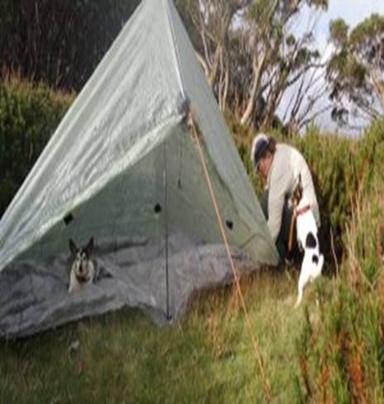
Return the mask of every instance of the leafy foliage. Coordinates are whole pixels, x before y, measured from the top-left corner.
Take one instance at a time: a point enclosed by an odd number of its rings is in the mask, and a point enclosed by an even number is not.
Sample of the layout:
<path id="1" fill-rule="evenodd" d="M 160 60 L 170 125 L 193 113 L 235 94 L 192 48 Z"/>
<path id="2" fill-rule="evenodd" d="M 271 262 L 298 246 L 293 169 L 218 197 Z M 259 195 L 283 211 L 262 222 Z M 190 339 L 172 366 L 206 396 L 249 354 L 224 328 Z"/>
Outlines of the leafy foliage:
<path id="1" fill-rule="evenodd" d="M 299 355 L 306 353 L 306 366 L 301 372 L 301 389 L 313 402 L 380 402 L 384 400 L 382 385 L 384 374 L 384 357 L 383 353 L 384 333 L 384 279 L 383 275 L 384 263 L 384 215 L 383 180 L 378 177 L 372 181 L 372 190 L 362 198 L 353 213 L 353 217 L 348 229 L 346 238 L 347 256 L 333 290 L 333 294 L 322 301 L 319 319 L 307 318 L 306 328 L 310 330 L 308 335 L 302 334 L 298 348 Z M 303 381 L 310 380 L 310 389 Z"/>
<path id="2" fill-rule="evenodd" d="M 349 175 L 344 178 L 343 182 L 347 183 L 352 202 L 348 220 L 345 224 L 343 233 L 344 259 L 335 282 L 332 295 L 323 296 L 319 318 L 308 318 L 298 346 L 298 354 L 306 362 L 301 371 L 301 394 L 315 402 L 379 402 L 384 400 L 382 388 L 384 364 L 383 346 L 384 340 L 384 280 L 382 271 L 384 267 L 384 178 L 382 174 L 384 167 L 384 122 L 380 121 L 375 123 L 355 145 Z"/>
<path id="3" fill-rule="evenodd" d="M 368 193 L 371 189 L 374 178 L 384 171 L 384 121 L 378 121 L 358 139 L 354 139 L 321 133 L 315 126 L 310 127 L 302 138 L 297 136 L 288 138 L 278 130 L 273 132 L 273 136 L 279 141 L 290 143 L 302 153 L 308 163 L 312 173 L 320 209 L 321 221 L 321 236 L 328 269 L 333 268 L 342 260 L 345 250 L 345 241 L 343 237 L 351 219 L 354 206 L 356 206 L 359 197 Z M 250 160 L 250 147 L 254 133 L 242 125 L 228 115 L 227 120 L 230 125 L 240 155 L 258 193 L 261 193 L 261 183 L 254 177 Z"/>
<path id="4" fill-rule="evenodd" d="M 267 0 L 225 0 L 205 0 L 198 2 L 187 0 L 178 0 L 177 4 L 181 12 L 208 80 L 218 100 L 219 105 L 222 110 L 228 109 L 244 126 L 269 128 L 274 127 L 276 111 L 284 95 L 288 90 L 298 88 L 283 119 L 289 132 L 305 126 L 316 112 L 315 103 L 325 89 L 320 86 L 317 74 L 322 65 L 319 52 L 314 48 L 313 27 L 309 27 L 307 31 L 298 36 L 293 33 L 290 27 L 299 16 L 302 8 L 307 6 L 314 11 L 326 9 L 328 0 L 304 0 L 294 1 L 280 0 L 272 2 Z M 308 102 L 308 95 L 316 87 L 318 96 Z"/>
<path id="5" fill-rule="evenodd" d="M 330 29 L 331 39 L 336 48 L 336 50 L 330 60 L 327 69 L 327 78 L 332 87 L 330 97 L 333 101 L 334 105 L 332 117 L 342 124 L 347 124 L 349 114 L 364 120 L 381 117 L 384 111 L 384 17 L 374 14 L 357 25 L 350 33 L 346 23 L 341 19 L 335 20 L 330 23 Z"/>
<path id="6" fill-rule="evenodd" d="M 73 99 L 72 95 L 53 91 L 43 84 L 32 84 L 14 77 L 0 83 L 0 174 L 0 217 L 43 149 Z"/>

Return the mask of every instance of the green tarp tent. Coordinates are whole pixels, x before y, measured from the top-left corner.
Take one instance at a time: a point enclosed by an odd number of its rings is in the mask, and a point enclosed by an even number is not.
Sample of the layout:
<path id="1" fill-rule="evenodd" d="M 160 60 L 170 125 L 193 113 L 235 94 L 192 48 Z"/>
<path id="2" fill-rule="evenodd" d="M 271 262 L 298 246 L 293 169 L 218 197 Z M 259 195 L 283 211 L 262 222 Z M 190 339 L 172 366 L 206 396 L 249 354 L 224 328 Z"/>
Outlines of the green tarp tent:
<path id="1" fill-rule="evenodd" d="M 240 270 L 252 270 L 263 264 L 277 264 L 277 254 L 261 210 L 234 144 L 200 66 L 181 20 L 171 0 L 143 0 L 119 35 L 64 118 L 4 215 L 0 223 L 0 335 L 7 337 L 26 335 L 89 315 L 99 314 L 125 305 L 142 307 L 148 310 L 156 321 L 173 321 L 182 313 L 193 291 L 230 281 L 231 271 L 203 171 L 202 163 L 186 121 L 186 105 L 191 109 L 200 132 L 205 158 L 233 254 Z M 93 235 L 96 245 L 94 259 L 106 276 L 76 293 L 68 294 L 69 251 L 67 241 L 71 238 L 80 244 L 85 243 Z"/>

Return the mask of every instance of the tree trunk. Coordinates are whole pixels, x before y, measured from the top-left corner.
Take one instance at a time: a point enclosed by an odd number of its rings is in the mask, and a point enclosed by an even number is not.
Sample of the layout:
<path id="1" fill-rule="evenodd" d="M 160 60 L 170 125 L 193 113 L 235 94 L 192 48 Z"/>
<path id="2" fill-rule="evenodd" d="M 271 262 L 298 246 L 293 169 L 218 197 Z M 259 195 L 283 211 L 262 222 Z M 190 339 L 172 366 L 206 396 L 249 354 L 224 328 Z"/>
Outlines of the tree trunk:
<path id="1" fill-rule="evenodd" d="M 266 53 L 264 53 L 259 62 L 259 64 L 257 60 L 255 55 L 253 61 L 253 83 L 249 95 L 247 104 L 243 114 L 240 119 L 242 125 L 250 126 L 252 119 L 252 115 L 254 111 L 255 106 L 260 87 L 261 75 L 263 65 L 266 58 Z"/>

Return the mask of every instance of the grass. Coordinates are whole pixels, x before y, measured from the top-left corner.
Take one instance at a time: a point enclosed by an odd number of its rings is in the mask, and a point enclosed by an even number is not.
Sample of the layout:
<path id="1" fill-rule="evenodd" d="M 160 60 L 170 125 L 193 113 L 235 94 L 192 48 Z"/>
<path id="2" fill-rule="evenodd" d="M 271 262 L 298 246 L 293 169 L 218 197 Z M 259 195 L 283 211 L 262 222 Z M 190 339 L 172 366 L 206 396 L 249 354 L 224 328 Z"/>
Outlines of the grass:
<path id="1" fill-rule="evenodd" d="M 210 402 L 264 402 L 265 397 L 249 331 L 246 326 L 234 289 L 228 288 L 204 293 L 193 301 L 189 312 L 182 322 L 173 327 L 158 328 L 151 323 L 143 313 L 128 309 L 69 325 L 22 341 L 2 343 L 0 347 L 0 395 L 2 402 L 35 403 L 107 402 L 112 403 L 136 402 L 143 403 L 164 402 L 171 403 Z M 258 341 L 274 402 L 293 402 L 301 400 L 298 386 L 300 371 L 296 343 L 304 326 L 305 308 L 293 309 L 296 295 L 295 275 L 264 273 L 242 281 L 242 288 L 252 325 L 252 330 Z M 310 308 L 311 316 L 315 318 L 319 310 L 316 304 L 317 286 L 310 286 L 306 292 L 306 301 Z M 325 278 L 323 290 L 330 289 L 332 282 Z M 69 346 L 78 344 L 78 348 L 71 350 Z"/>

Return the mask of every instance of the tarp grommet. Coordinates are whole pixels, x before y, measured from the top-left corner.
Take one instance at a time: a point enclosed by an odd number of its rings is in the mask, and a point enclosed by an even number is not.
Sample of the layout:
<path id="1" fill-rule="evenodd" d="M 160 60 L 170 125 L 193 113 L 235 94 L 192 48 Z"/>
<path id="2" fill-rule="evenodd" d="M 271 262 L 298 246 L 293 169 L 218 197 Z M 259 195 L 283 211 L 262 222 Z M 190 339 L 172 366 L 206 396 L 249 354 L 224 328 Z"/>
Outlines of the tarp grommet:
<path id="1" fill-rule="evenodd" d="M 73 215 L 74 214 L 70 213 L 66 215 L 65 215 L 63 219 L 63 220 L 65 224 L 65 225 L 69 225 L 74 219 Z"/>
<path id="2" fill-rule="evenodd" d="M 233 230 L 234 226 L 234 225 L 233 221 L 229 220 L 225 220 L 227 221 L 225 222 L 227 227 L 231 230 Z"/>

